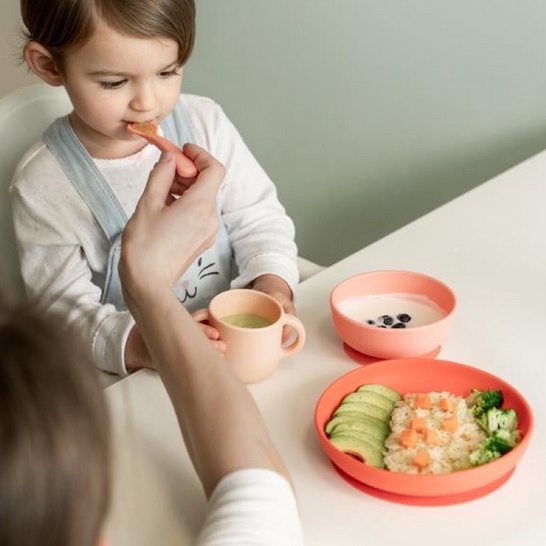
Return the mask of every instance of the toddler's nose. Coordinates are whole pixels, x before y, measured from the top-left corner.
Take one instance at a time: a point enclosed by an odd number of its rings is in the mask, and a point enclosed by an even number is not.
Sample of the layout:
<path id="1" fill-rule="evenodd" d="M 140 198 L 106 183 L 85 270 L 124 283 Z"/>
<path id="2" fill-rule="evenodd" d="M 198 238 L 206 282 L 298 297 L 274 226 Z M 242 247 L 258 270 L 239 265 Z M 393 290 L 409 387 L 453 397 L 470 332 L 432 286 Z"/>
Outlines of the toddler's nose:
<path id="1" fill-rule="evenodd" d="M 151 111 L 155 109 L 156 103 L 156 97 L 153 85 L 149 84 L 142 84 L 137 87 L 134 93 L 130 104 L 131 108 L 137 111 L 143 112 L 144 111 Z"/>

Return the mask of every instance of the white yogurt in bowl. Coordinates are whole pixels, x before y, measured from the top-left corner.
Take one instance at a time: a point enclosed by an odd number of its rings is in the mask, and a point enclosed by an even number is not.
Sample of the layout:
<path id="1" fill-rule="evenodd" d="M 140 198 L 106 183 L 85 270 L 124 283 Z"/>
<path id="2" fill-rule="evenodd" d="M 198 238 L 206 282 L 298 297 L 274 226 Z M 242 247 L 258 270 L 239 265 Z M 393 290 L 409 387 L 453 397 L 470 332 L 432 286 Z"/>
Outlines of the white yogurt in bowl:
<path id="1" fill-rule="evenodd" d="M 358 296 L 347 298 L 339 303 L 339 310 L 346 316 L 356 321 L 372 326 L 388 328 L 414 328 L 428 325 L 438 321 L 446 316 L 446 312 L 430 299 L 424 296 L 403 293 L 397 294 L 389 294 Z"/>

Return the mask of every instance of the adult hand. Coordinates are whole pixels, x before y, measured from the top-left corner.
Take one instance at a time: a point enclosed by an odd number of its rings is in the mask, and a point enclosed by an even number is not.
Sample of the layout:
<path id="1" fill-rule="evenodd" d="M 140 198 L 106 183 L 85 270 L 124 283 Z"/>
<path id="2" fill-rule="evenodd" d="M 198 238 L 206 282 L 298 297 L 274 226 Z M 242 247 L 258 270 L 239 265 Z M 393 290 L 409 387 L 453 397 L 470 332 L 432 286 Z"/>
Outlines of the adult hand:
<path id="1" fill-rule="evenodd" d="M 119 270 L 127 303 L 139 298 L 134 292 L 146 292 L 172 287 L 195 258 L 213 243 L 219 226 L 216 197 L 225 173 L 224 167 L 202 148 L 192 144 L 186 144 L 183 151 L 196 165 L 198 174 L 193 184 L 177 200 L 172 197 L 172 187 L 175 176 L 175 161 L 170 153 L 164 153 L 152 171 L 145 189 L 123 233 Z"/>

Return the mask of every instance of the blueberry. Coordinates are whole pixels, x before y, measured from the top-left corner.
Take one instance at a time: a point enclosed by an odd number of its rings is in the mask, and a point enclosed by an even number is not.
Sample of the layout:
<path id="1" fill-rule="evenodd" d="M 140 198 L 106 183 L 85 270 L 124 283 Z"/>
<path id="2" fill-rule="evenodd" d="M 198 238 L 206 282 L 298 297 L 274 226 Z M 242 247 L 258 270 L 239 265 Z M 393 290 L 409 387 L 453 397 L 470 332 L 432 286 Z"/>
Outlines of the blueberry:
<path id="1" fill-rule="evenodd" d="M 384 325 L 389 326 L 393 324 L 394 323 L 394 319 L 389 315 L 384 315 L 380 317 Z"/>
<path id="2" fill-rule="evenodd" d="M 397 315 L 397 319 L 403 323 L 408 323 L 410 320 L 411 322 L 411 316 L 405 313 L 400 313 L 402 314 Z"/>
<path id="3" fill-rule="evenodd" d="M 393 325 L 392 328 L 396 328 L 398 329 L 402 328 L 406 328 L 406 325 L 402 322 L 398 322 Z"/>
<path id="4" fill-rule="evenodd" d="M 374 325 L 375 323 L 375 321 L 370 319 L 365 322 L 369 325 Z"/>

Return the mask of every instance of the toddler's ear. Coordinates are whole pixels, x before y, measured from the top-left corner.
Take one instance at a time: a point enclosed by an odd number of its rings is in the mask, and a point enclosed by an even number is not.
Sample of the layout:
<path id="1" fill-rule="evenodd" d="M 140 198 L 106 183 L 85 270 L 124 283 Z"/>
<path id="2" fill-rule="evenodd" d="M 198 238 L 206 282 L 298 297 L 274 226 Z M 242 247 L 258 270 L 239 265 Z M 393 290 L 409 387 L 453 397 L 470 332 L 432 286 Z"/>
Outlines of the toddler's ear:
<path id="1" fill-rule="evenodd" d="M 56 63 L 51 54 L 46 48 L 37 42 L 31 41 L 26 44 L 24 51 L 24 58 L 30 69 L 39 77 L 47 83 L 53 86 L 59 86 L 63 84 L 62 76 L 58 68 Z"/>

